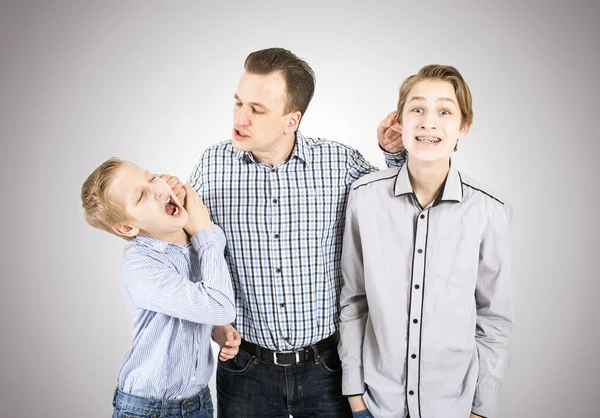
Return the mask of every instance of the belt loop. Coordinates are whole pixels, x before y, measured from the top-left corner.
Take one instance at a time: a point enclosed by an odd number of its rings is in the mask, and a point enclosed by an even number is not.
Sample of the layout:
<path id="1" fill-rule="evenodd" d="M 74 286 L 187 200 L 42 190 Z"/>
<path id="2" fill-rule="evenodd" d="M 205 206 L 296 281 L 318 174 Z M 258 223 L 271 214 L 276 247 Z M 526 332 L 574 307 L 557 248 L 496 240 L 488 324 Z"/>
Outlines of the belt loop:
<path id="1" fill-rule="evenodd" d="M 319 364 L 320 361 L 320 357 L 318 349 L 316 344 L 313 344 L 311 347 L 314 352 L 314 354 L 315 364 Z"/>
<path id="2" fill-rule="evenodd" d="M 113 407 L 116 407 L 116 399 L 118 391 L 118 385 L 115 389 L 113 398 L 113 402 L 112 403 Z"/>
<path id="3" fill-rule="evenodd" d="M 254 364 L 257 364 L 259 359 L 260 357 L 261 359 L 261 347 L 258 345 L 256 345 L 256 352 L 254 360 Z"/>

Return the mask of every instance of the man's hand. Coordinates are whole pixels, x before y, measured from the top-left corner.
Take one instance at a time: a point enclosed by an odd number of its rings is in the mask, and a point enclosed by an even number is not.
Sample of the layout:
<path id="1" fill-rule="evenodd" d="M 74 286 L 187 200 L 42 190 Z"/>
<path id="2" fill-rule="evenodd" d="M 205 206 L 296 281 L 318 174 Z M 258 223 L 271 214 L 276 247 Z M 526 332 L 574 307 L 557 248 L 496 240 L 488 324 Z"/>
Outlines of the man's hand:
<path id="1" fill-rule="evenodd" d="M 188 214 L 188 221 L 184 228 L 187 233 L 192 236 L 199 230 L 212 228 L 212 224 L 208 210 L 197 193 L 189 184 L 185 184 L 184 187 L 186 194 L 184 206 L 186 211 Z"/>
<path id="2" fill-rule="evenodd" d="M 186 192 L 184 187 L 180 180 L 176 177 L 168 174 L 162 174 L 158 176 L 165 181 L 171 188 L 180 202 L 183 204 L 186 196 Z"/>
<path id="3" fill-rule="evenodd" d="M 238 353 L 241 342 L 241 336 L 232 325 L 226 324 L 228 325 L 218 326 L 215 327 L 212 335 L 213 339 L 220 347 L 219 360 L 224 361 L 231 359 Z"/>
<path id="4" fill-rule="evenodd" d="M 404 146 L 402 140 L 402 130 L 396 119 L 397 113 L 395 110 L 389 114 L 380 124 L 377 130 L 377 137 L 379 144 L 383 150 L 389 153 L 397 153 L 404 150 Z"/>
<path id="5" fill-rule="evenodd" d="M 367 408 L 362 395 L 355 395 L 357 396 L 352 396 L 348 397 L 348 400 L 352 411 L 355 412 L 366 410 Z"/>

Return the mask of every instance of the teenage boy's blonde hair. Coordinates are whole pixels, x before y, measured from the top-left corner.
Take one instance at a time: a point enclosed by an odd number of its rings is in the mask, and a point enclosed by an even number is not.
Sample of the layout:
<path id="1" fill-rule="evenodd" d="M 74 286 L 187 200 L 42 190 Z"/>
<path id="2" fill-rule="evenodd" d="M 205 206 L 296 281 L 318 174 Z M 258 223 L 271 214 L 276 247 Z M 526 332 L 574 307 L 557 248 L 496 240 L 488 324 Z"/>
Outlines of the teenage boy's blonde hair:
<path id="1" fill-rule="evenodd" d="M 400 88 L 397 110 L 397 120 L 402 126 L 402 113 L 409 93 L 416 83 L 425 80 L 438 80 L 450 82 L 453 86 L 461 113 L 461 123 L 460 128 L 470 127 L 473 121 L 472 98 L 470 90 L 467 84 L 457 69 L 451 66 L 434 64 L 423 67 L 417 74 L 412 75 L 405 79 Z"/>
<path id="2" fill-rule="evenodd" d="M 83 184 L 81 191 L 81 197 L 84 214 L 87 223 L 96 228 L 100 229 L 128 240 L 133 239 L 116 234 L 112 227 L 116 224 L 125 222 L 128 220 L 124 207 L 109 194 L 109 190 L 117 170 L 121 167 L 124 162 L 117 158 L 110 158 L 93 171 Z"/>

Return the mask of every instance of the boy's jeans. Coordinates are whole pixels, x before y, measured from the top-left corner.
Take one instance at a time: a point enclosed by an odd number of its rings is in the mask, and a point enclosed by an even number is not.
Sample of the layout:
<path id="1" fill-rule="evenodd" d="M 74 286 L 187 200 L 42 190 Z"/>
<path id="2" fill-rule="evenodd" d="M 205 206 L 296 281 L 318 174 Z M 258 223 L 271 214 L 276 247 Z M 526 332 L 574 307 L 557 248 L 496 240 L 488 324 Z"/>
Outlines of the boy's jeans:
<path id="1" fill-rule="evenodd" d="M 165 400 L 145 398 L 129 395 L 116 389 L 113 404 L 114 408 L 112 418 L 212 418 L 214 410 L 209 389 L 208 386 L 195 396 L 182 400 Z"/>
<path id="2" fill-rule="evenodd" d="M 353 410 L 352 414 L 353 418 L 374 418 L 374 417 L 367 408 L 364 410 L 363 410 L 355 412 Z"/>

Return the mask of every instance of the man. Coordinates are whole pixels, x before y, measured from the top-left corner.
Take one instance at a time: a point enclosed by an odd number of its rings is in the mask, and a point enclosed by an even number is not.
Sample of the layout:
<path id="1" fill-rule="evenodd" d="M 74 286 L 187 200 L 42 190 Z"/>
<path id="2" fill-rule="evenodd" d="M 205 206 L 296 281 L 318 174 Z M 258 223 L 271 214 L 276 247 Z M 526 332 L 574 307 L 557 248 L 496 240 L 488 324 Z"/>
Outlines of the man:
<path id="1" fill-rule="evenodd" d="M 340 262 L 346 200 L 350 185 L 363 175 L 376 171 L 356 150 L 339 143 L 319 138 L 304 137 L 297 129 L 313 95 L 315 83 L 313 71 L 307 63 L 285 49 L 272 48 L 251 53 L 247 58 L 235 95 L 232 139 L 208 148 L 199 160 L 189 179 L 209 209 L 214 223 L 222 227 L 228 239 L 227 259 L 231 270 L 237 308 L 235 327 L 216 328 L 212 338 L 226 351 L 225 336 L 239 332 L 242 339 L 238 355 L 231 360 L 219 362 L 217 373 L 218 412 L 222 417 L 336 417 L 352 416 L 348 402 L 341 392 L 341 366 L 337 351 L 339 312 L 339 297 L 342 284 Z M 389 166 L 401 167 L 406 159 L 400 134 L 391 129 L 394 115 L 390 114 L 381 124 L 377 135 Z"/>

